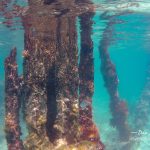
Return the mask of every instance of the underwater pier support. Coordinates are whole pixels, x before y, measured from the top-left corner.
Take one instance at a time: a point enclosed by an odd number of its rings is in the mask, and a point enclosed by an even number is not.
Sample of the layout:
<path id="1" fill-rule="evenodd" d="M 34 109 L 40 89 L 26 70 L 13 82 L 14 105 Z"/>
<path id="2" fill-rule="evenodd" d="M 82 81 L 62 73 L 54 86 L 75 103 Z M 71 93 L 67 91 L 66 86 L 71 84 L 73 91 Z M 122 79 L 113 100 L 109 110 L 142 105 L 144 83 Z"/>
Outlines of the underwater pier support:
<path id="1" fill-rule="evenodd" d="M 108 23 L 105 30 L 104 31 L 102 40 L 100 41 L 99 50 L 101 62 L 101 66 L 100 69 L 102 73 L 105 85 L 110 97 L 110 110 L 112 114 L 112 118 L 110 122 L 110 124 L 118 130 L 119 136 L 120 141 L 127 143 L 121 148 L 124 149 L 131 149 L 130 138 L 130 129 L 128 123 L 127 124 L 128 110 L 127 105 L 125 101 L 120 98 L 118 90 L 118 85 L 119 81 L 116 69 L 114 64 L 113 64 L 108 51 L 108 48 L 111 42 L 112 32 L 112 25 L 114 24 L 113 19 L 114 18 L 110 18 L 110 22 L 108 22 Z"/>
<path id="2" fill-rule="evenodd" d="M 20 140 L 21 132 L 19 122 L 19 118 L 20 100 L 18 96 L 20 91 L 20 88 L 21 80 L 18 76 L 18 72 L 17 69 L 18 67 L 16 61 L 16 48 L 13 48 L 11 52 L 9 57 L 6 58 L 5 63 L 5 94 L 6 92 L 5 101 L 5 128 L 6 138 L 8 146 L 8 150 L 23 150 L 23 145 L 21 139 Z"/>
<path id="3" fill-rule="evenodd" d="M 55 149 L 57 147 L 68 144 L 73 144 L 79 142 L 79 120 L 78 93 L 77 95 L 78 87 L 78 53 L 77 44 L 76 21 L 76 16 L 69 16 L 65 15 L 60 17 L 50 16 L 44 17 L 46 16 L 40 17 L 34 12 L 36 14 L 29 14 L 29 16 L 24 17 L 25 39 L 24 62 L 23 66 L 24 70 L 23 74 L 25 86 L 24 90 L 25 96 L 24 95 L 25 105 L 25 116 L 27 124 L 29 131 L 29 135 L 24 143 L 26 149 L 30 149 L 31 147 L 35 147 L 42 146 L 37 143 L 43 143 L 43 148 Z M 30 22 L 30 28 L 28 25 L 28 20 L 32 15 L 37 17 L 32 17 L 33 18 Z M 32 31 L 29 29 L 34 28 L 36 32 L 35 36 Z M 35 22 L 34 18 L 37 20 Z"/>
<path id="4" fill-rule="evenodd" d="M 74 10 L 73 14 L 70 8 L 63 11 L 63 5 L 58 14 L 49 14 L 50 10 L 55 6 L 45 5 L 43 0 L 37 1 L 29 0 L 29 8 L 26 13 L 22 18 L 25 33 L 24 34 L 24 40 L 25 46 L 23 52 L 24 61 L 23 64 L 23 78 L 22 76 L 23 87 L 18 87 L 20 79 L 18 76 L 15 63 L 15 58 L 16 50 L 13 51 L 6 61 L 6 81 L 9 81 L 10 85 L 6 82 L 6 108 L 6 128 L 8 147 L 12 147 L 10 140 L 12 137 L 10 130 L 12 125 L 8 118 L 13 118 L 17 129 L 13 130 L 14 136 L 17 133 L 15 140 L 18 145 L 17 150 L 42 150 L 63 150 L 82 149 L 103 150 L 103 145 L 100 141 L 98 130 L 92 120 L 92 110 L 93 80 L 93 51 L 92 42 L 90 38 L 92 29 L 90 24 L 88 25 L 91 32 L 86 31 L 89 35 L 90 45 L 86 45 L 89 55 L 82 55 L 83 71 L 85 66 L 84 60 L 90 64 L 89 70 L 84 69 L 87 72 L 91 72 L 91 79 L 87 79 L 83 77 L 83 84 L 81 88 L 81 92 L 84 96 L 82 98 L 86 97 L 86 90 L 90 93 L 86 98 L 90 100 L 90 104 L 87 110 L 83 114 L 80 110 L 80 100 L 78 92 L 79 84 L 79 68 L 78 61 L 77 35 L 76 24 L 76 18 L 79 14 L 75 10 L 75 6 L 73 9 L 73 2 L 70 7 Z M 19 116 L 18 111 L 20 107 L 19 102 L 18 93 L 24 105 L 23 108 L 24 116 L 29 134 L 23 142 L 19 138 L 21 133 L 18 120 Z M 83 127 L 80 123 L 80 114 L 82 118 L 86 118 L 86 112 L 88 112 L 87 119 L 89 116 L 88 123 L 91 125 L 86 127 L 87 137 L 83 137 Z M 11 117 L 8 109 L 9 104 L 16 106 L 12 111 L 17 110 Z M 13 101 L 7 102 L 10 98 L 11 94 L 14 94 Z M 45 8 L 43 13 L 39 14 L 41 6 Z M 8 65 L 11 57 L 12 65 Z M 11 74 L 9 77 L 9 73 L 13 73 L 13 79 Z M 10 76 L 11 80 L 7 80 Z M 83 125 L 87 125 L 85 121 Z M 87 18 L 87 23 L 90 22 Z M 14 150 L 13 148 L 8 150 Z M 68 3 L 67 7 L 69 7 Z"/>
<path id="5" fill-rule="evenodd" d="M 24 140 L 24 145 L 26 150 L 30 150 L 31 148 L 38 149 L 38 148 L 45 149 L 54 149 L 49 133 L 53 123 L 57 114 L 56 100 L 55 81 L 55 68 L 56 46 L 56 37 L 57 19 L 53 17 L 39 17 L 36 11 L 32 14 L 30 13 L 26 16 L 23 19 L 25 31 L 25 47 L 24 54 L 23 73 L 25 86 L 24 87 L 24 93 L 25 117 L 29 133 L 29 134 L 25 141 Z M 30 30 L 31 28 L 35 28 L 36 35 Z M 33 18 L 32 19 L 30 26 L 28 26 L 29 18 Z M 55 133 L 51 133 L 51 137 L 55 137 Z M 32 8 L 28 11 L 32 11 Z M 46 25 L 49 24 L 49 27 Z M 34 4 L 33 7 L 34 9 Z"/>
<path id="6" fill-rule="evenodd" d="M 80 115 L 80 124 L 83 131 L 82 130 L 81 139 L 93 142 L 95 142 L 97 145 L 97 149 L 103 150 L 104 148 L 104 146 L 100 139 L 100 136 L 97 128 L 93 121 L 92 112 L 92 99 L 94 91 L 94 67 L 93 50 L 92 31 L 93 20 L 94 13 L 92 12 L 86 12 L 88 13 L 83 13 L 83 14 L 79 16 L 80 23 L 81 29 L 81 33 L 80 31 L 81 37 L 81 47 L 80 54 L 79 73 L 79 81 L 80 79 L 79 88 L 79 103 L 80 111 L 79 109 Z"/>

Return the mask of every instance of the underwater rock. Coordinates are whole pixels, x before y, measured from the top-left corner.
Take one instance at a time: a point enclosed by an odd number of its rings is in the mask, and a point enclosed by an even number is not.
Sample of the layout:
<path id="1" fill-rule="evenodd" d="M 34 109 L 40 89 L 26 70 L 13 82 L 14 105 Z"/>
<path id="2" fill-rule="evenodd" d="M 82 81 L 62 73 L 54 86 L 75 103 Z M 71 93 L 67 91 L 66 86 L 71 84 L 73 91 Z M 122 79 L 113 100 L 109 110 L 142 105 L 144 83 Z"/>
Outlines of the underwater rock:
<path id="1" fill-rule="evenodd" d="M 5 128 L 6 138 L 8 146 L 8 150 L 22 150 L 23 148 L 22 142 L 20 138 L 21 132 L 19 122 L 19 116 L 20 102 L 18 97 L 20 85 L 17 68 L 18 68 L 16 61 L 16 48 L 13 48 L 11 52 L 9 57 L 6 58 L 5 63 L 5 94 L 6 92 L 5 101 L 5 110 L 6 108 L 5 117 Z"/>

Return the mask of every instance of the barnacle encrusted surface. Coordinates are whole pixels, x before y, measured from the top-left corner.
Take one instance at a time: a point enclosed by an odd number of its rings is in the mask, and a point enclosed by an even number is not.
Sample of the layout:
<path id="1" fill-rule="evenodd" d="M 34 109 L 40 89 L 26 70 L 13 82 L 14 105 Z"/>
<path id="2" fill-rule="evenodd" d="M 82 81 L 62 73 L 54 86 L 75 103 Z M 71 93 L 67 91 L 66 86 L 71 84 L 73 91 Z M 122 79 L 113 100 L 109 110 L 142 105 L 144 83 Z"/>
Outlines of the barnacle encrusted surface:
<path id="1" fill-rule="evenodd" d="M 5 109 L 6 107 L 5 114 L 5 128 L 6 138 L 8 145 L 8 149 L 11 150 L 13 149 L 22 150 L 23 148 L 22 142 L 20 138 L 21 132 L 19 122 L 19 114 L 20 104 L 20 100 L 18 96 L 20 92 L 20 78 L 18 77 L 18 73 L 17 69 L 18 67 L 16 61 L 16 48 L 13 48 L 11 52 L 9 57 L 6 58 L 5 63 L 5 90 L 6 94 L 5 99 Z"/>
<path id="2" fill-rule="evenodd" d="M 20 90 L 20 96 L 24 105 L 23 108 L 24 116 L 29 134 L 23 142 L 23 149 L 28 150 L 87 150 L 89 149 L 94 150 L 103 150 L 103 145 L 100 141 L 98 130 L 92 120 L 92 97 L 94 89 L 93 80 L 94 75 L 93 72 L 93 49 L 91 41 L 91 24 L 89 24 L 93 15 L 92 13 L 83 16 L 88 18 L 85 22 L 85 26 L 82 18 L 81 25 L 90 29 L 90 32 L 84 31 L 88 34 L 88 38 L 83 37 L 83 41 L 87 43 L 82 46 L 81 64 L 79 68 L 78 63 L 79 57 L 78 55 L 76 22 L 78 13 L 74 13 L 76 6 L 73 1 L 67 1 L 67 10 L 63 2 L 61 2 L 57 5 L 50 6 L 46 4 L 45 6 L 42 0 L 37 1 L 29 0 L 29 8 L 24 16 L 22 16 L 25 33 L 24 35 L 25 39 L 25 46 L 23 52 L 24 61 L 23 64 L 23 85 Z M 8 119 L 13 120 L 14 116 L 7 114 L 6 116 L 7 124 L 11 125 Z M 58 10 L 58 5 L 60 12 L 56 14 L 50 14 L 50 10 Z M 81 103 L 89 101 L 89 102 L 87 107 L 82 109 Z M 83 72 L 92 74 L 89 76 L 80 74 Z M 90 66 L 89 69 L 86 69 L 87 62 Z M 17 100 L 18 96 L 19 95 L 15 95 Z M 20 122 L 17 120 L 16 124 Z"/>

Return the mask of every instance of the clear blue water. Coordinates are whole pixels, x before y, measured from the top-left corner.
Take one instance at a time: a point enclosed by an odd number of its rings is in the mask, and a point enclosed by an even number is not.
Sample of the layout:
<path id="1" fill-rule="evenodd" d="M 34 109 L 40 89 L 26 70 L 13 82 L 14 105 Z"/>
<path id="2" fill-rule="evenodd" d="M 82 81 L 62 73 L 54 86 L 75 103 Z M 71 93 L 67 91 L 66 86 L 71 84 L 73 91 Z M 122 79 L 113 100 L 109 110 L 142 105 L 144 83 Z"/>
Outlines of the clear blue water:
<path id="1" fill-rule="evenodd" d="M 99 128 L 101 139 L 106 146 L 106 150 L 111 150 L 112 147 L 117 150 L 120 143 L 117 140 L 117 133 L 116 129 L 110 126 L 110 121 L 111 115 L 109 105 L 110 102 L 108 93 L 105 87 L 102 75 L 100 69 L 101 62 L 98 48 L 104 31 L 107 26 L 107 22 L 111 21 L 108 19 L 101 19 L 100 17 L 103 12 L 107 10 L 110 14 L 111 15 L 118 14 L 113 17 L 116 22 L 112 26 L 112 32 L 111 43 L 108 50 L 112 61 L 115 65 L 119 79 L 119 93 L 121 98 L 125 99 L 128 105 L 129 110 L 129 114 L 128 121 L 133 131 L 135 131 L 134 127 L 135 123 L 134 120 L 136 116 L 136 107 L 144 90 L 147 83 L 147 78 L 150 75 L 146 73 L 150 68 L 150 46 L 149 42 L 150 36 L 150 13 L 146 11 L 144 13 L 143 7 L 140 7 L 141 11 L 134 9 L 133 13 L 125 13 L 119 16 L 120 11 L 119 9 L 118 13 L 116 8 L 113 12 L 109 7 L 107 9 L 108 3 L 102 2 L 105 6 L 105 10 L 96 9 L 96 12 L 93 21 L 94 21 L 92 38 L 94 43 L 94 87 L 95 85 L 93 100 L 93 110 L 94 120 Z M 24 48 L 24 33 L 23 29 L 11 30 L 1 23 L 5 19 L 0 15 L 0 79 L 0 119 L 1 123 L 0 130 L 0 149 L 6 150 L 6 143 L 4 135 L 4 115 L 5 111 L 4 96 L 4 59 L 8 56 L 10 51 L 13 46 L 17 47 L 18 53 L 17 57 L 17 61 L 19 65 L 19 72 L 21 75 L 22 69 L 22 51 Z M 134 149 L 138 150 L 149 150 L 150 146 L 147 139 L 141 140 L 141 144 Z M 117 1 L 112 1 L 115 6 L 117 5 Z M 143 130 L 149 130 L 146 125 Z M 99 0 L 94 3 L 100 4 Z M 18 27 L 17 23 L 14 27 Z"/>
<path id="2" fill-rule="evenodd" d="M 132 13 L 134 14 L 127 14 L 114 17 L 119 23 L 114 24 L 112 27 L 113 29 L 112 34 L 113 36 L 111 45 L 109 45 L 109 53 L 112 61 L 115 65 L 119 79 L 119 93 L 121 97 L 127 102 L 129 110 L 129 122 L 130 126 L 134 129 L 134 117 L 136 117 L 135 111 L 137 103 L 140 99 L 142 93 L 146 84 L 146 80 L 148 76 L 147 72 L 149 69 L 150 58 L 150 54 L 149 47 L 150 49 L 149 40 L 149 30 L 150 24 L 149 20 L 150 14 Z M 99 45 L 99 41 L 102 37 L 102 33 L 105 28 L 105 21 L 99 19 L 99 12 L 94 18 L 95 23 L 93 27 L 94 29 L 93 35 L 93 39 L 95 47 L 94 51 L 95 63 L 95 84 L 94 105 L 93 103 L 95 120 L 99 127 L 102 138 L 107 144 L 106 148 L 109 150 L 114 146 L 117 149 L 115 146 L 117 142 L 114 144 L 113 142 L 115 133 L 116 133 L 115 129 L 110 127 L 109 120 L 111 116 L 109 108 L 109 97 L 107 92 L 103 85 L 104 83 L 100 70 L 100 63 L 98 47 Z M 145 150 L 150 148 L 148 144 L 144 144 L 140 147 L 139 145 L 137 149 L 142 150 L 143 147 Z M 108 141 L 111 139 L 113 141 Z"/>

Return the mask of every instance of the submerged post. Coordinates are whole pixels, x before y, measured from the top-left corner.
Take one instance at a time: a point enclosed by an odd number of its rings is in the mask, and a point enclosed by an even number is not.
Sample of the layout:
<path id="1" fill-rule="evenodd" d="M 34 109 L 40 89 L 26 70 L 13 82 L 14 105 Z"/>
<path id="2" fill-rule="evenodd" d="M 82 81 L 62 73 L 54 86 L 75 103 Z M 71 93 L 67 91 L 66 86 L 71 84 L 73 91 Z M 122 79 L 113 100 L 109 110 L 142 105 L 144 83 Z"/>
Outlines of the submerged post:
<path id="1" fill-rule="evenodd" d="M 102 149 L 99 136 L 98 131 L 92 120 L 92 108 L 93 82 L 93 55 L 92 57 L 93 50 L 91 38 L 90 39 L 91 26 L 87 25 L 90 30 L 88 37 L 90 41 L 90 45 L 84 45 L 88 51 L 87 55 L 82 54 L 81 65 L 84 69 L 82 71 L 82 67 L 78 68 L 78 55 L 77 42 L 76 17 L 80 14 L 77 12 L 81 9 L 76 5 L 74 5 L 73 1 L 68 1 L 67 5 L 62 1 L 55 4 L 45 5 L 44 0 L 40 0 L 36 2 L 33 0 L 29 0 L 29 8 L 22 17 L 25 34 L 24 37 L 25 46 L 23 52 L 24 59 L 23 66 L 23 86 L 22 90 L 19 88 L 24 106 L 23 109 L 26 122 L 29 134 L 23 143 L 23 148 L 26 150 L 40 150 L 38 149 L 47 150 L 64 150 L 68 149 L 70 150 L 75 148 L 80 149 Z M 87 79 L 87 77 L 80 75 L 83 81 L 80 89 L 84 96 L 79 99 L 78 91 L 79 85 L 79 69 L 81 69 L 80 73 L 85 69 L 86 73 L 89 71 L 84 68 L 86 64 L 85 65 L 84 61 L 90 64 L 89 70 L 91 74 L 91 79 Z M 90 103 L 87 110 L 79 111 L 81 100 L 86 97 L 86 88 L 88 92 L 87 99 Z M 86 118 L 86 112 L 88 112 L 89 119 L 87 121 L 88 126 L 86 128 L 87 137 L 84 136 L 85 131 L 83 126 L 80 125 L 82 118 Z M 13 87 L 13 92 L 16 92 L 16 87 Z M 14 58 L 14 52 L 10 55 Z M 5 94 L 9 94 L 9 90 L 7 90 Z M 87 18 L 87 23 L 90 22 Z M 83 8 L 82 11 L 87 10 Z M 17 72 L 15 76 L 17 79 Z M 85 48 L 83 52 L 85 54 Z"/>
<path id="2" fill-rule="evenodd" d="M 119 137 L 120 141 L 126 142 L 126 144 L 121 148 L 124 149 L 128 149 L 132 148 L 129 146 L 131 146 L 129 142 L 130 138 L 130 130 L 127 121 L 128 114 L 128 110 L 126 102 L 121 99 L 119 95 L 118 88 L 118 84 L 119 82 L 117 72 L 114 64 L 113 64 L 111 59 L 109 55 L 108 48 L 110 44 L 111 40 L 112 26 L 114 22 L 112 21 L 114 20 L 110 20 L 107 25 L 105 30 L 104 31 L 102 40 L 100 42 L 99 48 L 101 63 L 101 70 L 105 84 L 105 88 L 106 87 L 110 97 L 110 110 L 112 114 L 112 118 L 110 122 L 113 127 L 116 127 L 117 131 L 118 129 Z"/>
<path id="3" fill-rule="evenodd" d="M 56 105 L 55 74 L 55 68 L 56 46 L 56 42 L 57 36 L 56 38 L 57 19 L 52 16 L 38 16 L 37 13 L 36 6 L 34 9 L 34 5 L 31 4 L 28 15 L 24 16 L 23 20 L 25 32 L 25 49 L 23 53 L 24 54 L 23 73 L 25 86 L 24 84 L 24 91 L 25 117 L 27 124 L 29 132 L 28 136 L 24 143 L 25 149 L 29 150 L 33 147 L 37 148 L 41 146 L 41 149 L 54 149 L 52 144 L 49 140 L 49 129 L 53 126 L 50 126 L 49 121 L 52 125 L 56 117 L 57 111 Z M 30 22 L 30 25 L 27 24 Z M 28 19 L 32 18 L 32 20 Z"/>
<path id="4" fill-rule="evenodd" d="M 5 101 L 5 112 L 6 110 L 5 117 L 5 128 L 6 138 L 8 146 L 8 150 L 23 150 L 23 147 L 22 142 L 20 138 L 21 133 L 19 123 L 19 114 L 20 102 L 18 97 L 20 85 L 19 85 L 20 83 L 17 70 L 16 55 L 16 48 L 13 48 L 11 52 L 9 57 L 6 58 L 5 63 L 5 94 L 6 92 Z"/>
<path id="5" fill-rule="evenodd" d="M 81 28 L 81 49 L 80 54 L 79 73 L 79 78 L 80 82 L 79 87 L 79 91 L 80 97 L 79 95 L 80 118 L 80 123 L 82 130 L 81 139 L 91 141 L 96 143 L 97 145 L 97 149 L 104 149 L 104 146 L 100 140 L 100 136 L 97 128 L 93 121 L 92 114 L 92 99 L 94 91 L 94 68 L 93 49 L 93 43 L 91 35 L 92 35 L 92 27 L 93 23 L 92 19 L 94 15 L 94 13 L 92 12 L 86 12 L 88 13 L 83 13 L 83 14 L 79 16 Z"/>
<path id="6" fill-rule="evenodd" d="M 29 149 L 33 146 L 40 146 L 38 141 L 45 144 L 42 148 L 44 149 L 48 147 L 52 149 L 61 147 L 63 145 L 67 145 L 77 143 L 79 140 L 79 125 L 78 121 L 79 117 L 78 96 L 78 63 L 77 37 L 76 30 L 76 17 L 74 14 L 70 16 L 61 12 L 57 15 L 47 15 L 49 8 L 45 15 L 40 16 L 38 13 L 39 10 L 30 3 L 32 7 L 29 10 L 29 14 L 24 17 L 25 37 L 25 49 L 24 53 L 25 55 L 24 62 L 25 98 L 25 107 L 26 109 L 25 114 L 27 123 L 29 131 L 29 135 L 25 142 L 26 149 Z M 30 21 L 30 26 L 28 26 L 29 18 L 33 18 Z M 30 30 L 34 27 L 34 31 Z M 48 6 L 51 8 L 51 5 Z"/>

